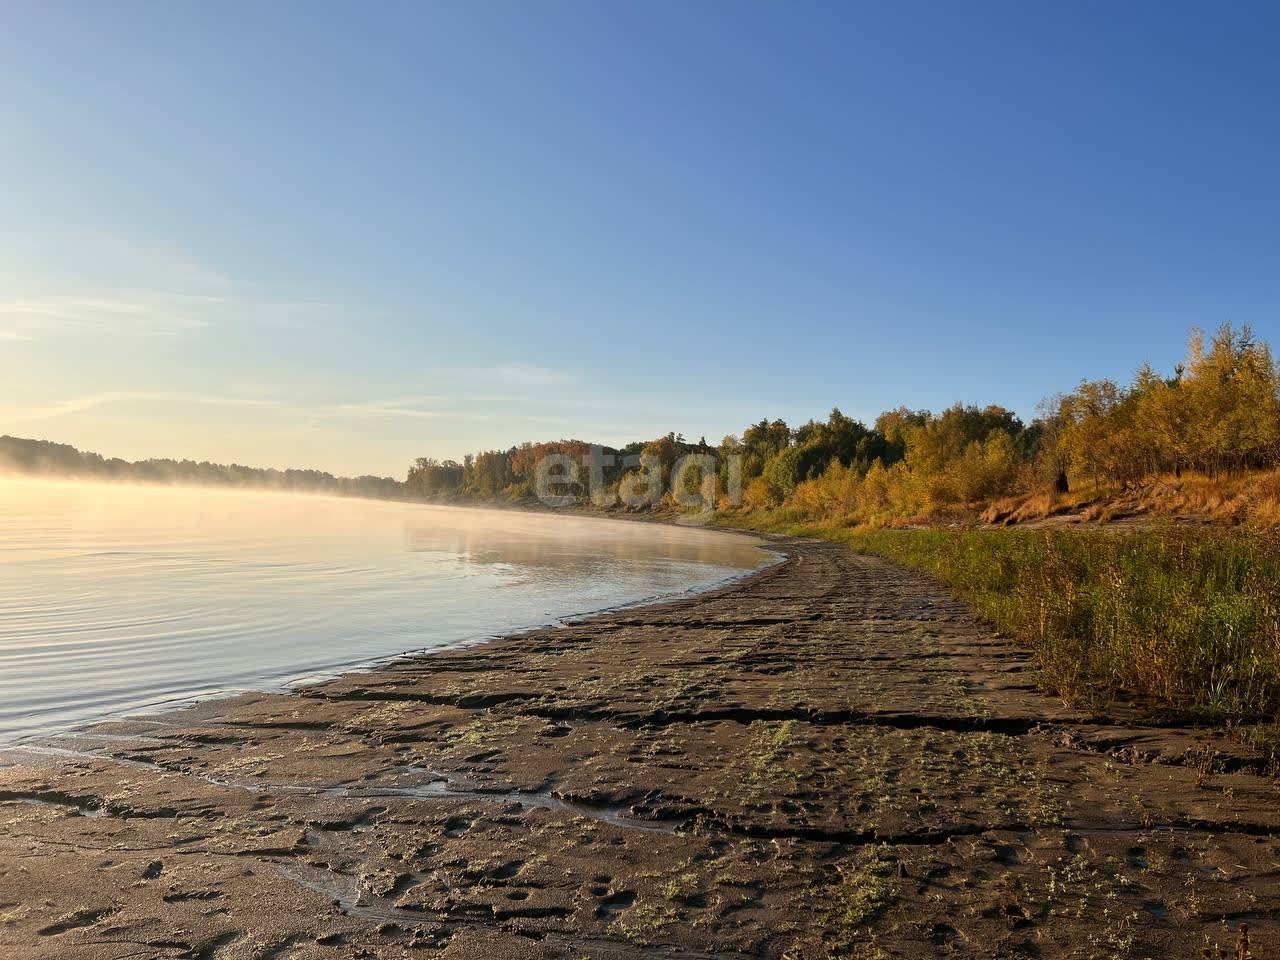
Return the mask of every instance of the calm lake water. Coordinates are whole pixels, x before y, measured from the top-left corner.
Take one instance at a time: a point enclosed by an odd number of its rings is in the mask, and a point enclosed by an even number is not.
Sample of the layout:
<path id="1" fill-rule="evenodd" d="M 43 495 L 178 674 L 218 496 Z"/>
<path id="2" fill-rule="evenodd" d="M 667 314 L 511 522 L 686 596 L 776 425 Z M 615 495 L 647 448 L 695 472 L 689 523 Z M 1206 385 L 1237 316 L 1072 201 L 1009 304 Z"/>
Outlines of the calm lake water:
<path id="1" fill-rule="evenodd" d="M 0 478 L 0 739 L 10 740 L 116 714 L 246 689 L 277 688 L 412 650 L 452 646 L 598 609 L 707 587 L 768 563 L 773 558 L 747 537 L 713 531 L 583 518 L 283 494 L 50 482 Z"/>

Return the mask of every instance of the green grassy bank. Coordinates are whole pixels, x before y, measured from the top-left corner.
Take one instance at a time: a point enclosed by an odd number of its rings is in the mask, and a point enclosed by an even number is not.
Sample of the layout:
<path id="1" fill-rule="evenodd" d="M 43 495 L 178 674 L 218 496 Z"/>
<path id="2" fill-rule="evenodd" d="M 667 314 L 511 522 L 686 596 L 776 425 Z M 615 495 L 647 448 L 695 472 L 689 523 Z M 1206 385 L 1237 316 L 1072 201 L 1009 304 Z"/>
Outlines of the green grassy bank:
<path id="1" fill-rule="evenodd" d="M 1045 688 L 1077 703 L 1134 693 L 1183 714 L 1225 721 L 1274 720 L 1280 712 L 1280 542 L 1274 537 L 1227 530 L 1154 527 L 1131 531 L 1089 530 L 862 530 L 823 525 L 791 524 L 759 516 L 747 519 L 743 526 L 842 541 L 858 552 L 873 553 L 933 575 L 970 603 L 978 615 L 1034 651 Z"/>

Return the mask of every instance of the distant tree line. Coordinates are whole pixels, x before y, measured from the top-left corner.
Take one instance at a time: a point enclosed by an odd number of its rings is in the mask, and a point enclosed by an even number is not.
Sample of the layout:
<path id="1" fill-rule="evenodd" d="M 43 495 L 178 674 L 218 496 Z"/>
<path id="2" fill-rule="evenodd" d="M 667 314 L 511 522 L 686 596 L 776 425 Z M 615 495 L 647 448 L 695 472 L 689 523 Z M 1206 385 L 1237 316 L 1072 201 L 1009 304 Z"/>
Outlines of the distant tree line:
<path id="1" fill-rule="evenodd" d="M 462 461 L 419 458 L 409 470 L 406 485 L 413 496 L 431 500 L 505 501 L 515 503 L 531 501 L 536 497 L 536 476 L 539 464 L 551 455 L 567 457 L 575 463 L 582 463 L 584 456 L 594 447 L 585 440 L 562 440 L 549 442 L 526 443 L 503 450 L 491 450 L 465 456 Z M 616 492 L 641 462 L 656 464 L 666 482 L 672 468 L 680 458 L 690 453 L 714 454 L 718 450 L 703 439 L 694 444 L 678 434 L 671 433 L 655 440 L 634 442 L 619 448 L 601 445 L 595 448 L 603 454 L 602 479 L 605 488 Z M 585 498 L 589 491 L 588 477 L 583 476 L 578 481 L 561 484 L 557 493 Z"/>
<path id="2" fill-rule="evenodd" d="M 145 483 L 255 488 L 383 499 L 405 499 L 408 495 L 405 484 L 392 478 L 369 476 L 346 478 L 315 470 L 255 468 L 236 464 L 226 465 L 204 461 L 155 459 L 132 462 L 81 451 L 73 446 L 42 440 L 0 436 L 0 471 L 56 476 L 67 478 Z"/>
<path id="3" fill-rule="evenodd" d="M 767 417 L 713 446 L 672 433 L 657 439 L 603 450 L 617 459 L 603 479 L 613 490 L 624 484 L 640 458 L 658 463 L 665 476 L 681 457 L 694 452 L 717 454 L 719 491 L 729 491 L 733 478 L 742 488 L 741 510 L 784 509 L 799 517 L 843 518 L 858 522 L 932 516 L 974 508 L 1001 497 L 1040 491 L 1061 494 L 1083 487 L 1094 490 L 1125 487 L 1159 475 L 1195 471 L 1214 476 L 1277 465 L 1280 460 L 1280 376 L 1269 349 L 1246 328 L 1222 327 L 1210 337 L 1194 330 L 1186 361 L 1164 378 L 1144 364 L 1128 386 L 1107 380 L 1084 381 L 1073 391 L 1049 399 L 1029 425 L 1005 407 L 957 404 L 939 413 L 903 407 L 883 413 L 870 426 L 833 409 L 825 421 L 813 420 L 796 427 Z M 458 461 L 420 458 L 409 471 L 406 486 L 412 495 L 423 499 L 521 503 L 532 500 L 538 461 L 552 453 L 577 457 L 590 447 L 585 441 L 565 440 L 481 452 Z M 726 475 L 735 458 L 741 472 L 737 478 Z"/>
<path id="4" fill-rule="evenodd" d="M 599 479 L 611 502 L 644 470 L 669 485 L 673 469 L 688 455 L 714 455 L 722 509 L 783 510 L 795 517 L 860 522 L 936 517 L 977 509 L 994 500 L 1020 494 L 1121 490 L 1157 477 L 1193 472 L 1215 477 L 1280 466 L 1280 375 L 1269 348 L 1248 330 L 1222 326 L 1211 337 L 1193 330 L 1186 359 L 1165 377 L 1144 364 L 1129 384 L 1085 380 L 1073 391 L 1048 399 L 1029 425 L 1005 407 L 957 404 L 938 413 L 902 407 L 880 414 L 870 426 L 833 408 L 828 417 L 792 427 L 780 419 L 763 419 L 713 445 L 672 432 L 652 440 L 596 449 L 605 455 Z M 61 443 L 0 436 L 0 470 L 106 480 L 274 489 L 432 502 L 535 503 L 539 465 L 551 455 L 579 462 L 593 447 L 581 439 L 531 443 L 467 455 L 461 460 L 418 458 L 404 481 L 372 476 L 345 478 L 314 470 L 275 470 L 183 460 L 155 459 L 136 462 L 104 458 Z M 555 491 L 582 498 L 589 493 L 588 477 L 582 476 Z"/>

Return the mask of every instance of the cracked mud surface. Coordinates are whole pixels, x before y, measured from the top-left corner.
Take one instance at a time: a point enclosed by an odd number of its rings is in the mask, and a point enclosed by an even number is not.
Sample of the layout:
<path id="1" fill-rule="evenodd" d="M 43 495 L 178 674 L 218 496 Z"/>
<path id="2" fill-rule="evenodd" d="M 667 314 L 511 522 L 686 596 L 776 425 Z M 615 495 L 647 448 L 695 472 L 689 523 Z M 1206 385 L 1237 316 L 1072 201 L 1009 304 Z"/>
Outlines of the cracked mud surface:
<path id="1" fill-rule="evenodd" d="M 1204 945 L 1231 944 L 1236 923 L 1250 923 L 1255 957 L 1280 956 L 1280 793 L 1249 752 L 1204 730 L 1159 723 L 1127 708 L 1092 716 L 1038 694 L 1025 654 L 972 621 L 963 606 L 926 578 L 830 544 L 785 543 L 788 562 L 718 592 L 497 640 L 482 647 L 415 658 L 287 694 L 252 694 L 158 716 L 113 722 L 0 756 L 0 958 L 453 958 L 1195 957 Z"/>

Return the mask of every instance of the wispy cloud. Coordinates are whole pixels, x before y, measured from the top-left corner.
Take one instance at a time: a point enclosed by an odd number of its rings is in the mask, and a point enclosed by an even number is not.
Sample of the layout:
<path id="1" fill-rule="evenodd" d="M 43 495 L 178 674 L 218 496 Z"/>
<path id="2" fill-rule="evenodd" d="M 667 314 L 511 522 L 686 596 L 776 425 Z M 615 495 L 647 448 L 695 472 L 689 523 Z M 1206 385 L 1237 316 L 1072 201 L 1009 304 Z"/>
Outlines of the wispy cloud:
<path id="1" fill-rule="evenodd" d="M 83 413 L 109 405 L 131 403 L 162 403 L 171 407 L 182 404 L 234 408 L 271 409 L 319 418 L 362 418 L 403 417 L 425 419 L 465 417 L 449 410 L 429 409 L 422 405 L 441 398 L 421 397 L 355 402 L 320 402 L 297 398 L 288 399 L 178 391 L 150 391 L 129 390 L 91 393 L 60 400 L 20 406 L 16 405 L 0 406 L 0 421 L 17 423 L 44 420 Z"/>
<path id="2" fill-rule="evenodd" d="M 113 335 L 173 335 L 206 325 L 199 317 L 185 297 L 157 297 L 128 299 L 105 296 L 87 297 L 54 296 L 17 298 L 0 301 L 0 329 L 8 339 L 36 339 L 40 335 L 58 331 L 82 333 L 95 332 Z"/>
<path id="3" fill-rule="evenodd" d="M 129 337 L 171 337 L 242 320 L 300 330 L 320 320 L 331 320 L 344 312 L 339 306 L 319 301 L 273 301 L 248 298 L 154 291 L 121 291 L 72 296 L 25 296 L 0 299 L 0 339 L 32 341 L 66 334 Z"/>
<path id="4" fill-rule="evenodd" d="M 157 391 L 107 391 L 73 397 L 62 400 L 23 406 L 0 406 L 0 421 L 15 423 L 32 422 L 79 414 L 113 404 L 137 402 L 191 403 L 205 405 L 243 407 L 284 407 L 288 405 L 279 401 L 267 399 L 192 393 Z"/>
<path id="5" fill-rule="evenodd" d="M 113 405 L 130 404 L 163 404 L 168 409 L 186 405 L 255 409 L 320 420 L 401 418 L 474 422 L 521 422 L 551 424 L 560 423 L 563 417 L 517 412 L 507 409 L 486 411 L 477 408 L 463 397 L 419 396 L 378 400 L 343 402 L 311 400 L 304 398 L 279 398 L 162 390 L 121 390 L 91 393 L 67 398 L 24 405 L 0 405 L 0 423 L 20 424 L 78 415 Z"/>
<path id="6" fill-rule="evenodd" d="M 450 416 L 447 411 L 425 408 L 424 404 L 437 402 L 444 398 L 432 396 L 388 400 L 378 400 L 322 405 L 311 410 L 323 416 L 401 417 L 423 419 L 438 419 Z"/>
<path id="7" fill-rule="evenodd" d="M 127 398 L 129 394 L 118 392 L 105 392 L 34 405 L 0 407 L 0 420 L 12 423 L 31 422 L 82 413 L 100 406 Z"/>
<path id="8" fill-rule="evenodd" d="M 491 366 L 479 368 L 473 372 L 482 378 L 495 382 L 523 386 L 546 386 L 567 384 L 575 379 L 572 373 L 558 369 L 521 362 L 509 362 Z"/>
<path id="9" fill-rule="evenodd" d="M 182 250 L 136 243 L 129 238 L 95 231 L 56 231 L 28 236 L 0 230 L 0 341 L 43 341 L 70 336 L 175 337 L 208 328 L 249 324 L 301 329 L 369 313 L 314 297 L 279 296 L 251 288 Z"/>

